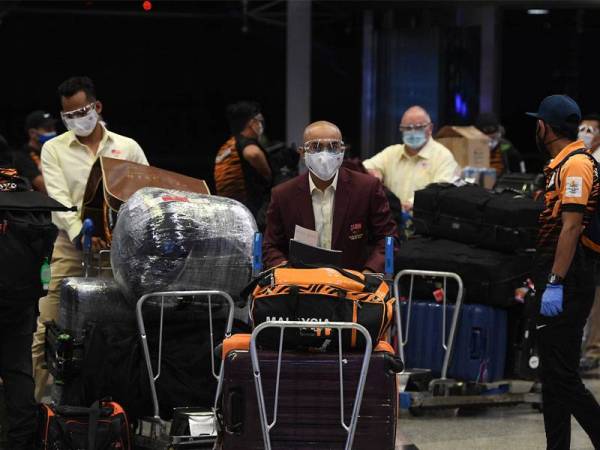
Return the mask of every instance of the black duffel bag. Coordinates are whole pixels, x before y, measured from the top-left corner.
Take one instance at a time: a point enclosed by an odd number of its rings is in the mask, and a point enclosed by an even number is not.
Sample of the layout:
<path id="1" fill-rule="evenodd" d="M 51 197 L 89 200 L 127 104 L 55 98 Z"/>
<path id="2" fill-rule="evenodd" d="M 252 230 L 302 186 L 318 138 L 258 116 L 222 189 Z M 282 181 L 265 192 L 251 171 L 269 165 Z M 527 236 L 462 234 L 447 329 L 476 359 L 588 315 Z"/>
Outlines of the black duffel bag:
<path id="1" fill-rule="evenodd" d="M 344 269 L 343 268 L 276 268 L 269 271 L 253 283 L 254 287 L 251 298 L 251 316 L 255 326 L 267 321 L 302 321 L 307 323 L 307 328 L 286 330 L 284 344 L 286 349 L 301 348 L 310 348 L 333 349 L 338 347 L 338 334 L 326 327 L 328 322 L 351 322 L 363 325 L 368 331 L 372 339 L 373 349 L 385 334 L 392 320 L 394 299 L 386 282 L 377 276 Z M 342 347 L 348 350 L 363 349 L 366 341 L 358 330 L 343 330 L 342 335 Z M 259 336 L 259 343 L 264 347 L 277 349 L 279 345 L 279 329 L 265 329 Z"/>
<path id="2" fill-rule="evenodd" d="M 476 185 L 457 186 L 445 183 L 430 184 L 426 189 L 416 191 L 413 212 L 413 220 L 417 234 L 425 235 L 457 241 L 485 248 L 508 252 L 535 247 L 538 230 L 538 219 L 543 207 L 543 203 L 514 192 L 493 192 Z"/>
<path id="3" fill-rule="evenodd" d="M 529 276 L 533 259 L 533 253 L 509 254 L 479 248 L 456 242 L 439 239 L 418 237 L 405 242 L 398 253 L 395 266 L 398 271 L 409 269 L 453 272 L 460 276 L 464 285 L 464 302 L 482 304 L 500 307 L 507 307 L 515 304 L 515 289 L 521 286 Z M 443 280 L 438 278 L 424 277 L 419 276 L 414 279 L 412 298 L 418 300 L 436 300 L 436 292 L 443 288 Z M 458 290 L 456 281 L 448 278 L 446 286 L 447 301 L 455 302 Z M 400 296 L 408 297 L 410 286 L 410 276 L 402 277 Z"/>

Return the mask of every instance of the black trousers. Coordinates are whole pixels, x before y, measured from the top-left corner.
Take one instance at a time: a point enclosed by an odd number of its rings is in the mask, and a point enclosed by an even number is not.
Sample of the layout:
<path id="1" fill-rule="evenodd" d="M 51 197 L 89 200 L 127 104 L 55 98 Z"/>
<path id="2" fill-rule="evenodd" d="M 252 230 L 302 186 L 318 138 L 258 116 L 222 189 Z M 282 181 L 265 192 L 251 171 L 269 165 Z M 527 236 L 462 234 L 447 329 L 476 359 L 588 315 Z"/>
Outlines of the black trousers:
<path id="1" fill-rule="evenodd" d="M 32 375 L 32 364 L 31 349 L 33 332 L 30 325 L 27 329 L 16 329 L 0 324 L 0 376 L 3 381 L 8 420 L 8 450 L 31 450 L 35 448 L 35 440 L 37 424 L 37 405 L 34 399 L 34 383 Z"/>
<path id="2" fill-rule="evenodd" d="M 600 406 L 594 397 L 588 390 L 583 383 L 578 372 L 583 331 L 583 325 L 559 324 L 545 326 L 539 330 L 540 376 L 542 386 L 544 420 L 548 449 L 556 450 L 569 449 L 571 437 L 571 415 L 575 418 L 589 436 L 595 448 L 600 450 Z"/>

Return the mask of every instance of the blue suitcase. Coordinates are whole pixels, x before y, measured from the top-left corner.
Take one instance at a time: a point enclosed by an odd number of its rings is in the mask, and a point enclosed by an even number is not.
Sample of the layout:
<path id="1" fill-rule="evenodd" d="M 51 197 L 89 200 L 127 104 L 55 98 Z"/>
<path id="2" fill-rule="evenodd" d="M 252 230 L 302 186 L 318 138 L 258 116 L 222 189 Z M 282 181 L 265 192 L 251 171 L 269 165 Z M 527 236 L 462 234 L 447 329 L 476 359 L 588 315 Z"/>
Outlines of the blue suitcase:
<path id="1" fill-rule="evenodd" d="M 476 304 L 463 304 L 459 316 L 451 361 L 447 377 L 465 381 L 491 382 L 504 378 L 507 338 L 507 310 Z M 406 367 L 415 368 L 430 369 L 435 377 L 440 377 L 445 351 L 442 346 L 442 328 L 443 308 L 442 304 L 413 301 L 412 306 L 410 326 L 408 332 L 408 341 L 404 349 Z M 446 313 L 446 336 L 450 333 L 452 316 L 454 312 L 454 305 L 448 305 Z M 406 333 L 407 303 L 402 303 L 401 307 L 404 333 Z"/>

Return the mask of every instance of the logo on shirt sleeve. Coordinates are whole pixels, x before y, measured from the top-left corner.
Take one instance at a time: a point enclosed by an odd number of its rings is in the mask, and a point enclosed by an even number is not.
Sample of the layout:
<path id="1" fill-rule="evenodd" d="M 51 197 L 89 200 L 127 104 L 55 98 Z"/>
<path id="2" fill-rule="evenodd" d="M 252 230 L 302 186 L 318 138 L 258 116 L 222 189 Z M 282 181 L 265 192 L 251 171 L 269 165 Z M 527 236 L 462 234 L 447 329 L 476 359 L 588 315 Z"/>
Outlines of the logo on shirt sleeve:
<path id="1" fill-rule="evenodd" d="M 566 182 L 565 197 L 577 198 L 583 195 L 582 191 L 583 181 L 582 177 L 576 176 L 571 176 L 566 178 Z"/>

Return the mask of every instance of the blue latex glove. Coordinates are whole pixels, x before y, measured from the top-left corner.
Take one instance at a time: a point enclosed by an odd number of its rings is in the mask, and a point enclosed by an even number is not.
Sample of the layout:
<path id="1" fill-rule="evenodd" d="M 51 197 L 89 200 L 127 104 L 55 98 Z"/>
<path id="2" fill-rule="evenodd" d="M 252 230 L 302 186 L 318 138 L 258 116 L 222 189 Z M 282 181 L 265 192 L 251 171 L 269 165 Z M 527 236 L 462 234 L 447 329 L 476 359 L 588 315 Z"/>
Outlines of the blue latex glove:
<path id="1" fill-rule="evenodd" d="M 541 304 L 541 315 L 551 317 L 556 316 L 563 311 L 563 285 L 557 285 L 547 284 L 546 289 L 543 294 Z"/>

